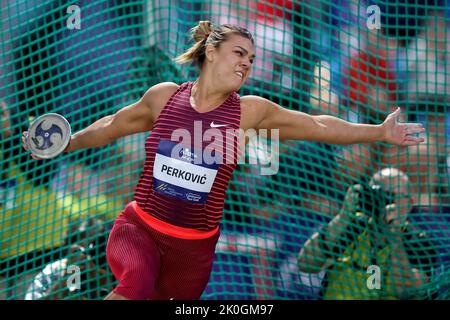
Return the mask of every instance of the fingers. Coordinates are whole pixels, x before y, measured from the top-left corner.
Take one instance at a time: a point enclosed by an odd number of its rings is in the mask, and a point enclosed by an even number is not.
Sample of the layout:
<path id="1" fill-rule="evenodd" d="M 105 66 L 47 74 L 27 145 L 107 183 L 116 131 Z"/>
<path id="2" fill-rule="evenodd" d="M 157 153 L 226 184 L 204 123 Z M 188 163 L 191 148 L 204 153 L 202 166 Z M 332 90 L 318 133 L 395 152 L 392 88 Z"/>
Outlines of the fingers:
<path id="1" fill-rule="evenodd" d="M 26 131 L 24 131 L 22 135 L 22 143 L 23 141 L 22 147 L 27 151 L 29 151 L 28 148 L 27 140 L 28 136 L 28 132 Z M 33 154 L 31 154 L 31 157 L 35 160 L 42 160 L 42 158 L 40 158 Z"/>
<path id="2" fill-rule="evenodd" d="M 397 208 L 396 204 L 395 203 L 391 203 L 391 204 L 386 205 L 386 220 L 392 220 L 394 219 Z"/>
<path id="3" fill-rule="evenodd" d="M 24 131 L 22 135 L 22 140 L 23 144 L 22 145 L 24 149 L 28 151 L 27 141 L 26 143 L 26 141 L 28 136 L 28 132 L 26 131 Z"/>
<path id="4" fill-rule="evenodd" d="M 359 193 L 358 193 L 361 189 L 362 188 L 361 185 L 357 184 L 350 186 L 347 191 L 346 197 L 348 201 L 356 200 L 354 199 L 357 198 L 357 197 Z"/>
<path id="5" fill-rule="evenodd" d="M 424 142 L 425 140 L 424 138 L 420 138 L 408 137 L 409 136 L 405 137 L 404 142 L 400 145 L 405 146 L 414 146 Z"/>
<path id="6" fill-rule="evenodd" d="M 347 193 L 345 197 L 345 201 L 346 211 L 353 212 L 353 211 L 359 200 L 359 193 L 362 188 L 361 185 L 357 184 L 353 185 L 348 188 Z"/>
<path id="7" fill-rule="evenodd" d="M 422 133 L 426 131 L 422 124 L 404 124 L 404 130 L 407 135 L 410 134 Z"/>
<path id="8" fill-rule="evenodd" d="M 404 141 L 413 141 L 424 142 L 425 140 L 425 138 L 423 137 L 417 137 L 409 135 L 407 135 L 404 137 Z"/>
<path id="9" fill-rule="evenodd" d="M 401 108 L 400 107 L 396 107 L 398 108 L 392 113 L 391 114 L 393 117 L 398 118 L 401 112 Z"/>
<path id="10" fill-rule="evenodd" d="M 406 123 L 406 124 L 402 124 L 403 130 L 403 131 L 405 135 L 401 144 L 403 146 L 414 146 L 419 144 L 425 142 L 425 138 L 421 137 L 417 137 L 413 135 L 420 134 L 426 132 L 426 130 L 421 123 Z"/>
<path id="11" fill-rule="evenodd" d="M 419 127 L 423 128 L 423 124 L 421 123 L 403 123 L 403 125 L 410 127 Z"/>

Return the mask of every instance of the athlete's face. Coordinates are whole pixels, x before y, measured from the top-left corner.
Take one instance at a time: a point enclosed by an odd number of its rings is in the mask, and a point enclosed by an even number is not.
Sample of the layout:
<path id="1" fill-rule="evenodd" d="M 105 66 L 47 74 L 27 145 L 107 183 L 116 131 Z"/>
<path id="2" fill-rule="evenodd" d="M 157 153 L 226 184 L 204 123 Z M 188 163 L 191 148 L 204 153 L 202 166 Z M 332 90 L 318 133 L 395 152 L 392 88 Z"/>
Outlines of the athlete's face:
<path id="1" fill-rule="evenodd" d="M 211 47 L 207 48 L 207 59 L 212 63 L 214 76 L 221 80 L 221 83 L 229 89 L 236 91 L 243 85 L 249 76 L 252 68 L 252 64 L 255 57 L 255 50 L 251 40 L 236 34 L 234 34 L 229 36 L 228 40 L 220 44 L 218 48 Z"/>

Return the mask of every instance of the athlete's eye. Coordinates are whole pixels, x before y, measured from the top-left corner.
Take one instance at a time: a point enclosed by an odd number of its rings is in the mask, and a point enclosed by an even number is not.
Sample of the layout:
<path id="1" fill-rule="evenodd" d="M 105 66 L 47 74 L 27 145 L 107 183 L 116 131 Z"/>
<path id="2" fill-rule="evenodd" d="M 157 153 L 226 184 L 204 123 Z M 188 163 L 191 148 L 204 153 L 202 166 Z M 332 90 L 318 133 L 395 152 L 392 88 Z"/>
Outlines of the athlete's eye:
<path id="1" fill-rule="evenodd" d="M 235 54 L 236 52 L 239 56 L 243 56 L 243 52 L 241 51 L 237 51 L 239 50 L 235 51 Z"/>

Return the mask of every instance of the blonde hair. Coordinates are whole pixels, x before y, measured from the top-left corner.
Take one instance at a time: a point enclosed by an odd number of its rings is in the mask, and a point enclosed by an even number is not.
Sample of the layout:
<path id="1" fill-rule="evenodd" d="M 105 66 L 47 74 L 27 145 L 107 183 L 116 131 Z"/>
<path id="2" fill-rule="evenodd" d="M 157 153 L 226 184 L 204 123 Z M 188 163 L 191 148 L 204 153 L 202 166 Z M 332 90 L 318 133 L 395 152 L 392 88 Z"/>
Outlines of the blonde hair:
<path id="1" fill-rule="evenodd" d="M 199 24 L 190 30 L 191 36 L 195 43 L 187 50 L 185 52 L 174 59 L 175 62 L 182 64 L 194 62 L 201 68 L 205 59 L 205 50 L 207 45 L 212 44 L 215 48 L 219 47 L 221 43 L 227 41 L 231 34 L 237 34 L 251 40 L 252 44 L 254 44 L 254 40 L 250 32 L 244 28 L 238 26 L 226 24 L 215 27 L 213 25 L 210 21 L 199 21 Z"/>

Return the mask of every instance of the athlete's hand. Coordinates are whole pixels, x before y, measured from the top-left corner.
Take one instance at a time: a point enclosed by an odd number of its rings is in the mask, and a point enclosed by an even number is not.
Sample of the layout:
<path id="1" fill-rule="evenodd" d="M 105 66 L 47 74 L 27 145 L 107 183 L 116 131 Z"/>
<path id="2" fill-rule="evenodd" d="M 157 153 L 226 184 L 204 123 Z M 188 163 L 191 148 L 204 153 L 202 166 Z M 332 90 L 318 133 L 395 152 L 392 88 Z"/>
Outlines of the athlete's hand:
<path id="1" fill-rule="evenodd" d="M 24 131 L 22 135 L 22 145 L 24 149 L 28 151 L 28 147 L 26 141 L 28 136 L 28 132 L 26 131 Z M 31 154 L 31 157 L 36 160 L 42 160 L 42 159 L 33 154 Z"/>
<path id="2" fill-rule="evenodd" d="M 384 141 L 395 145 L 404 146 L 409 146 L 418 145 L 426 140 L 423 138 L 415 137 L 414 134 L 425 132 L 425 129 L 422 124 L 418 123 L 398 123 L 398 119 L 401 111 L 399 107 L 397 110 L 387 116 L 386 120 L 383 122 L 382 126 L 384 130 Z"/>

